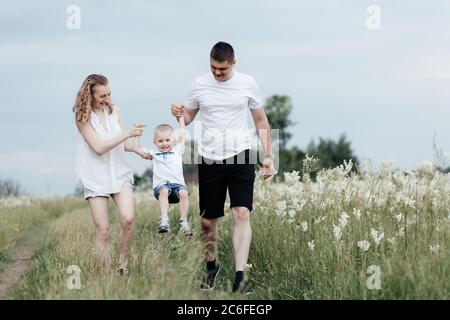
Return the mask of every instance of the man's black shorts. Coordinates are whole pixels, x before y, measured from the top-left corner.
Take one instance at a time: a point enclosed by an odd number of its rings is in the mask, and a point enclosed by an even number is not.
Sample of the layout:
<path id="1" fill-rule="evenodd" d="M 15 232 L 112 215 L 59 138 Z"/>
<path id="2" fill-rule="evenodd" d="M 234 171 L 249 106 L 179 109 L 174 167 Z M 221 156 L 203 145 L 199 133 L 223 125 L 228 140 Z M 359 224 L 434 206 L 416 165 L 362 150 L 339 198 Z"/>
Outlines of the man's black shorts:
<path id="1" fill-rule="evenodd" d="M 255 166 L 250 158 L 250 150 L 245 150 L 237 155 L 219 162 L 207 159 L 201 157 L 198 166 L 200 215 L 205 218 L 212 219 L 224 216 L 224 206 L 226 198 L 226 193 L 228 188 L 230 200 L 230 208 L 237 207 L 245 207 L 252 211 L 254 179 L 255 179 Z"/>

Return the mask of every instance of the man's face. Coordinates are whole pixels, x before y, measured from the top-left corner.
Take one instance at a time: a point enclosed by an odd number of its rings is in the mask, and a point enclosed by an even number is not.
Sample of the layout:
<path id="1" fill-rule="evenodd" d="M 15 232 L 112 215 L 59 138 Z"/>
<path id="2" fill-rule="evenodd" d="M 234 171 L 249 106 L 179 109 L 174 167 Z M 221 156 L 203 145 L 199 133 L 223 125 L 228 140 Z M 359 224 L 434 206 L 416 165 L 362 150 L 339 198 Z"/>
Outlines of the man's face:
<path id="1" fill-rule="evenodd" d="M 215 60 L 211 59 L 210 58 L 211 71 L 217 81 L 225 81 L 231 78 L 233 74 L 233 68 L 236 62 L 236 59 L 232 62 L 227 61 L 219 62 Z"/>

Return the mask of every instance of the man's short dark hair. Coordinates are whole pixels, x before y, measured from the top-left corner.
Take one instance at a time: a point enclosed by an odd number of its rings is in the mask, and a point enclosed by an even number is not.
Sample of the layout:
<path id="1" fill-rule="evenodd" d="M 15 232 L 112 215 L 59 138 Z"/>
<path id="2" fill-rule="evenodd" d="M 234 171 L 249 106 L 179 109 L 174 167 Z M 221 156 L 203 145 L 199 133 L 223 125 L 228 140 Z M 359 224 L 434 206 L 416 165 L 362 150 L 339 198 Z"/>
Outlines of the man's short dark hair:
<path id="1" fill-rule="evenodd" d="M 221 62 L 227 61 L 232 63 L 234 60 L 234 52 L 233 47 L 229 44 L 225 42 L 217 42 L 213 47 L 210 54 L 210 58 L 216 61 Z"/>

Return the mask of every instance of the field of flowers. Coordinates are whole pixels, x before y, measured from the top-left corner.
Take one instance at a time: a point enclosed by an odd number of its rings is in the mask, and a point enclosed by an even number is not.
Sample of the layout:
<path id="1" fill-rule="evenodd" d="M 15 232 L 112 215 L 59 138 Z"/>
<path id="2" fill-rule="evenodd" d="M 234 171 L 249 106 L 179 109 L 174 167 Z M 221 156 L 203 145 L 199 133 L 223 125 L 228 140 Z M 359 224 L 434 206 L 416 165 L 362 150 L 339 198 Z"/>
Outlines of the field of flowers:
<path id="1" fill-rule="evenodd" d="M 427 162 L 410 171 L 393 170 L 391 162 L 383 162 L 378 170 L 368 164 L 353 171 L 351 162 L 334 169 L 320 171 L 313 180 L 308 173 L 314 170 L 316 159 L 308 158 L 303 162 L 305 175 L 301 176 L 296 172 L 285 174 L 285 182 L 256 180 L 254 198 L 255 208 L 252 214 L 253 238 L 249 261 L 251 267 L 248 275 L 256 291 L 252 299 L 450 299 L 450 256 L 449 252 L 450 212 L 450 175 L 438 172 L 432 164 Z M 64 207 L 64 214 L 45 216 L 50 225 L 31 270 L 14 290 L 12 297 L 22 299 L 241 299 L 230 292 L 233 270 L 231 231 L 232 220 L 228 213 L 220 223 L 219 259 L 222 267 L 217 290 L 208 294 L 198 291 L 202 262 L 198 211 L 197 186 L 190 185 L 190 219 L 196 231 L 193 238 L 183 238 L 174 231 L 168 235 L 157 234 L 158 211 L 157 204 L 149 192 L 136 194 L 136 221 L 134 241 L 130 259 L 130 274 L 122 277 L 114 273 L 100 277 L 92 249 L 95 238 L 94 228 L 86 203 L 79 199 L 67 199 L 56 206 Z M 116 209 L 111 204 L 110 211 L 113 253 L 117 254 L 120 229 Z M 70 266 L 76 266 L 79 271 L 81 288 L 72 288 L 68 283 Z M 170 212 L 171 221 L 176 226 L 178 207 L 172 206 Z M 0 232 L 6 228 L 2 220 Z M 26 205 L 19 210 L 28 210 Z M 5 204 L 0 204 L 2 212 Z"/>

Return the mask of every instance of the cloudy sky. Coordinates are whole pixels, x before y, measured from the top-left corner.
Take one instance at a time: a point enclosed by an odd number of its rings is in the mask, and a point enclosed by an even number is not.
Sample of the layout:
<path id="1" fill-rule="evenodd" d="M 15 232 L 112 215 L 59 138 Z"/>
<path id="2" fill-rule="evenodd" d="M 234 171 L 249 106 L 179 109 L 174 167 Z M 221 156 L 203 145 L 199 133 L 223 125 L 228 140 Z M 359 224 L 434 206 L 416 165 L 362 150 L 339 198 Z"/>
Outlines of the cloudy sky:
<path id="1" fill-rule="evenodd" d="M 72 193 L 75 187 L 75 154 L 79 136 L 74 123 L 72 108 L 78 88 L 89 73 L 101 73 L 109 77 L 113 102 L 121 108 L 125 124 L 128 128 L 136 120 L 144 121 L 150 129 L 160 122 L 175 123 L 169 112 L 170 103 L 184 100 L 190 84 L 195 77 L 208 72 L 210 47 L 219 40 L 227 41 L 235 47 L 238 70 L 252 75 L 258 83 L 264 99 L 274 94 L 290 95 L 294 104 L 293 118 L 296 122 L 292 144 L 305 148 L 311 140 L 321 137 L 336 139 L 345 132 L 359 158 L 368 158 L 376 163 L 384 159 L 394 159 L 397 167 L 410 168 L 426 159 L 433 160 L 433 135 L 440 148 L 450 151 L 450 1 L 438 0 L 428 3 L 419 0 L 403 1 L 326 0 L 304 1 L 193 1 L 108 1 L 104 0 L 32 1 L 17 0 L 0 3 L 0 134 L 3 139 L 0 151 L 0 178 L 17 180 L 28 193 L 35 195 Z M 80 29 L 69 29 L 66 22 L 71 16 L 66 9 L 71 5 L 78 5 L 81 15 Z M 367 10 L 370 5 L 377 5 L 381 11 L 380 29 L 372 30 L 367 27 L 367 20 L 373 17 Z M 148 164 L 130 154 L 128 158 L 138 174 Z M 152 140 L 149 130 L 143 139 Z"/>

